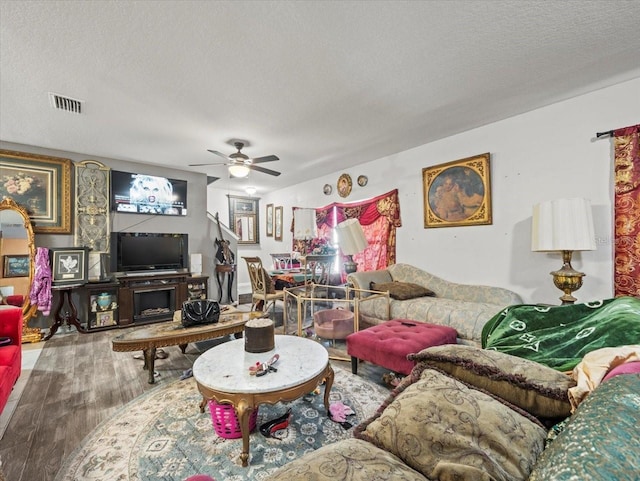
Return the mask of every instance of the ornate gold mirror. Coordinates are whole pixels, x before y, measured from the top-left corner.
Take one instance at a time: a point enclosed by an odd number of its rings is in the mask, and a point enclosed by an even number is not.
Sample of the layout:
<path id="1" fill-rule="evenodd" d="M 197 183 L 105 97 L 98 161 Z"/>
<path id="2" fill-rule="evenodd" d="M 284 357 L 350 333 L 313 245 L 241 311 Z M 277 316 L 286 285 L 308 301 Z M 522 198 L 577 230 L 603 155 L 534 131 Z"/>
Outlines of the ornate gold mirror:
<path id="1" fill-rule="evenodd" d="M 28 322 L 36 310 L 36 306 L 31 305 L 29 296 L 34 273 L 35 245 L 34 235 L 31 221 L 26 210 L 17 204 L 12 199 L 6 198 L 0 204 L 0 260 L 1 264 L 0 289 L 4 304 L 9 300 L 14 302 L 22 296 L 23 324 L 23 342 L 37 342 L 41 340 L 41 334 L 40 329 L 28 327 Z"/>

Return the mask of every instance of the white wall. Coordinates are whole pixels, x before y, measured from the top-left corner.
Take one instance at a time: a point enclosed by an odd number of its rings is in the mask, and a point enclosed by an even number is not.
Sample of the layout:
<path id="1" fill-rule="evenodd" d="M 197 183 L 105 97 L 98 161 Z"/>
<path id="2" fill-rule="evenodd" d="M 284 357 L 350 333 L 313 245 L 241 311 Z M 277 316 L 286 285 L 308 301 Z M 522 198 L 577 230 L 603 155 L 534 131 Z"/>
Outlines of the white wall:
<path id="1" fill-rule="evenodd" d="M 587 273 L 583 286 L 575 295 L 581 301 L 610 297 L 613 293 L 612 266 L 612 141 L 606 137 L 595 141 L 596 133 L 639 123 L 640 103 L 640 78 L 469 131 L 368 163 L 261 196 L 260 206 L 261 242 L 259 248 L 240 247 L 239 255 L 261 255 L 266 264 L 270 253 L 291 250 L 291 207 L 319 207 L 335 201 L 354 201 L 369 198 L 398 188 L 403 226 L 397 230 L 397 261 L 414 264 L 437 275 L 456 282 L 502 286 L 515 290 L 528 302 L 559 303 L 560 291 L 554 286 L 549 272 L 562 266 L 560 254 L 530 252 L 530 229 L 532 206 L 537 202 L 564 197 L 586 197 L 592 201 L 598 250 L 574 254 L 573 267 Z M 490 151 L 493 213 L 493 225 L 427 229 L 423 228 L 422 168 Z M 265 235 L 265 206 L 269 203 L 284 206 L 284 239 L 280 243 Z M 353 192 L 346 200 L 337 196 L 335 185 L 342 172 L 349 173 L 354 180 Z M 227 207 L 225 193 L 209 186 L 209 211 L 214 205 Z M 249 293 L 246 268 L 239 262 L 238 289 Z M 369 184 L 362 188 L 354 182 L 360 173 L 368 176 Z M 333 194 L 325 196 L 321 190 L 325 182 L 334 185 Z"/>

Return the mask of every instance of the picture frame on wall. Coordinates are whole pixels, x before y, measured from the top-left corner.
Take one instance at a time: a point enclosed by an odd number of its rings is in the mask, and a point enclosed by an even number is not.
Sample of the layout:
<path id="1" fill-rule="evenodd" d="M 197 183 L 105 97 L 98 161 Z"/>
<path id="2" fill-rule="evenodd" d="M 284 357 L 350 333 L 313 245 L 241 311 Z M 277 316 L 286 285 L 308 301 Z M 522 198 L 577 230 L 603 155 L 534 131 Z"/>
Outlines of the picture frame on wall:
<path id="1" fill-rule="evenodd" d="M 266 236 L 271 237 L 273 237 L 273 233 L 274 213 L 274 205 L 272 204 L 267 204 L 266 209 Z"/>
<path id="2" fill-rule="evenodd" d="M 487 225 L 492 224 L 492 216 L 490 170 L 490 153 L 485 153 L 474 156 L 430 167 L 423 168 L 424 228 L 430 228 L 481 225 Z"/>
<path id="3" fill-rule="evenodd" d="M 63 234 L 71 234 L 71 160 L 67 159 L 6 150 L 0 150 L 0 200 L 7 197 L 11 198 L 18 204 L 26 209 L 34 223 L 34 233 Z"/>
<path id="4" fill-rule="evenodd" d="M 56 285 L 67 284 L 80 284 L 88 282 L 88 248 L 79 248 L 71 247 L 69 248 L 50 248 L 51 267 L 52 275 L 52 283 Z"/>
<path id="5" fill-rule="evenodd" d="M 283 206 L 276 206 L 274 214 L 274 237 L 276 241 L 283 241 Z"/>
<path id="6" fill-rule="evenodd" d="M 259 199 L 254 197 L 245 197 L 228 195 L 229 205 L 229 216 L 230 226 L 238 238 L 238 244 L 259 244 Z"/>
<path id="7" fill-rule="evenodd" d="M 7 278 L 18 277 L 28 277 L 30 272 L 30 255 L 4 255 L 3 272 L 3 277 Z"/>

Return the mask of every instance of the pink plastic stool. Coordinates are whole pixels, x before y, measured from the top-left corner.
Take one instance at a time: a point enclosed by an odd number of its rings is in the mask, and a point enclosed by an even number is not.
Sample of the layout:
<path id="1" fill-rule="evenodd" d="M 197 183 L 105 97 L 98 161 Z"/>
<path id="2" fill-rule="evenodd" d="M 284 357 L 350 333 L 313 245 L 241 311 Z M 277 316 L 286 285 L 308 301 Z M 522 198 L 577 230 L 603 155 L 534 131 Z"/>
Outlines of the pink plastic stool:
<path id="1" fill-rule="evenodd" d="M 215 479 L 207 475 L 198 474 L 198 475 L 191 476 L 184 481 L 215 481 Z"/>

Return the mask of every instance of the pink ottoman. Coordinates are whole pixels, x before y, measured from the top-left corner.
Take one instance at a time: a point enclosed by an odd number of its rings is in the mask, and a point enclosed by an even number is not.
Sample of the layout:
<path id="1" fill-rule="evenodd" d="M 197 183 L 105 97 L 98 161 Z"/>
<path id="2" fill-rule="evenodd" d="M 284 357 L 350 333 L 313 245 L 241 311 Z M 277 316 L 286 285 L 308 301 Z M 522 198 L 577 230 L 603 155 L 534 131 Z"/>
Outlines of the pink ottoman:
<path id="1" fill-rule="evenodd" d="M 425 323 L 409 320 L 391 320 L 349 335 L 346 339 L 348 353 L 351 357 L 353 374 L 357 374 L 358 360 L 364 360 L 402 374 L 408 375 L 416 363 L 407 359 L 407 354 L 420 352 L 424 348 L 445 344 L 455 344 L 457 340 L 457 331 L 450 327 Z"/>

